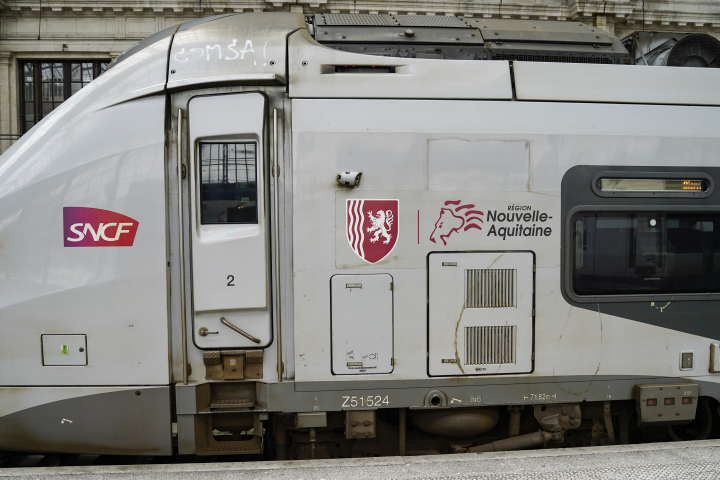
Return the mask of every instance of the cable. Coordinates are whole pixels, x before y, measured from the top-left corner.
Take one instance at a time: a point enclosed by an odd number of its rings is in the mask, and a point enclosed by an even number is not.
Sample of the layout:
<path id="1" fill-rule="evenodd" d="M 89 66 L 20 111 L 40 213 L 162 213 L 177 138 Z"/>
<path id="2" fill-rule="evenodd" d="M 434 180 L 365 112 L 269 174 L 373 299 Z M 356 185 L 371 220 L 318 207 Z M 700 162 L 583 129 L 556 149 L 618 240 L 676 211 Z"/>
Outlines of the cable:
<path id="1" fill-rule="evenodd" d="M 645 29 L 645 0 L 642 0 L 642 31 L 646 30 Z"/>

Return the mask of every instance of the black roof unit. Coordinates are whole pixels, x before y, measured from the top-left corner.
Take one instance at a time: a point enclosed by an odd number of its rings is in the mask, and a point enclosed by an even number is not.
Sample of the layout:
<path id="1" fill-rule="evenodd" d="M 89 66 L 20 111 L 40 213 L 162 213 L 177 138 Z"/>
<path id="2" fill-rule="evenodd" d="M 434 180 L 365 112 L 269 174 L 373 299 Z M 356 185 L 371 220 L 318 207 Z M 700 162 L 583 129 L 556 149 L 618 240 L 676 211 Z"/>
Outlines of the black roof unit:
<path id="1" fill-rule="evenodd" d="M 595 27 L 577 22 L 484 19 L 448 16 L 368 14 L 316 14 L 307 18 L 310 30 L 317 41 L 325 46 L 351 52 L 382 56 L 474 60 L 499 59 L 529 61 L 578 63 L 604 63 L 611 64 L 624 63 L 627 57 L 627 51 L 619 39 Z"/>

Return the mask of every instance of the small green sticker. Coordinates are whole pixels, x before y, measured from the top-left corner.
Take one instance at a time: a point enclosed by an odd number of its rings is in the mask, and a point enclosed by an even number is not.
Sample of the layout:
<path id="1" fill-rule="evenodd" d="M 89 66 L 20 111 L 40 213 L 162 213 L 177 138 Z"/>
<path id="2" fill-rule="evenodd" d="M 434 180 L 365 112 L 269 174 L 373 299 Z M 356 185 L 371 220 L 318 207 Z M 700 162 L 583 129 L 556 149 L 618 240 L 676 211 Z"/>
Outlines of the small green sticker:
<path id="1" fill-rule="evenodd" d="M 651 306 L 655 307 L 653 306 L 655 306 L 654 302 L 651 302 Z"/>
<path id="2" fill-rule="evenodd" d="M 68 345 L 62 345 L 61 348 L 61 355 L 69 355 Z"/>

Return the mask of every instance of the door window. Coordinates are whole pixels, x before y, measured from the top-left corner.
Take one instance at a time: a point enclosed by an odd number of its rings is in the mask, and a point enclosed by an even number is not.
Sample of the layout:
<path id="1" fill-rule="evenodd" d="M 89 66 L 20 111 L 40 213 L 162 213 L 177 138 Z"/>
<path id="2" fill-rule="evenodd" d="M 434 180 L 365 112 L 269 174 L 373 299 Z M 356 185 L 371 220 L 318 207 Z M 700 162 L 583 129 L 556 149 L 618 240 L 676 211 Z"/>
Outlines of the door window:
<path id="1" fill-rule="evenodd" d="M 201 225 L 230 223 L 239 224 L 258 224 L 257 191 L 257 161 L 256 146 L 255 142 L 237 143 L 200 143 L 200 175 Z"/>

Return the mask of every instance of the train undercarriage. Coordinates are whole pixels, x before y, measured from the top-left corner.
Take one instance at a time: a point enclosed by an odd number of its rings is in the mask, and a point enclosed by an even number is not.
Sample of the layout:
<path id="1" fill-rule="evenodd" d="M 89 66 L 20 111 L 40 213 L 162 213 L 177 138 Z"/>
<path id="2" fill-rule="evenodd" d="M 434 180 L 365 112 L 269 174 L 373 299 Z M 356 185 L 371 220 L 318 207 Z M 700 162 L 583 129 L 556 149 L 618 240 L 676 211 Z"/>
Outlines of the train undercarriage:
<path id="1" fill-rule="evenodd" d="M 566 448 L 644 443 L 699 440 L 720 437 L 720 418 L 718 414 L 718 401 L 710 397 L 698 397 L 695 417 L 689 421 L 665 423 L 661 422 L 639 423 L 635 400 L 566 404 L 492 406 L 436 409 L 389 409 L 268 415 L 262 427 L 263 434 L 261 449 L 254 452 L 253 458 L 281 460 L 296 460 L 492 452 L 541 448 Z M 249 426 L 258 414 L 246 413 L 214 413 L 212 417 L 214 451 L 207 450 L 208 454 L 232 454 L 237 446 L 260 440 Z"/>

